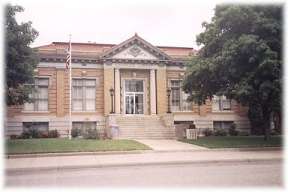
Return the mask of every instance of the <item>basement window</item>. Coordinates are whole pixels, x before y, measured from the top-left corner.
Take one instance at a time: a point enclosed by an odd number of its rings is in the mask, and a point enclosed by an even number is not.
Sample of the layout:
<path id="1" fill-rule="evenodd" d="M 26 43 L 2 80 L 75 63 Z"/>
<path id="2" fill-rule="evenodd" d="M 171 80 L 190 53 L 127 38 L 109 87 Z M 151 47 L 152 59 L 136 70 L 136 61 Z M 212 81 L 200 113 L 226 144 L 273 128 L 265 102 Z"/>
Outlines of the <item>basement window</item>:
<path id="1" fill-rule="evenodd" d="M 213 121 L 213 129 L 226 129 L 226 130 L 230 128 L 232 126 L 233 122 L 234 121 Z"/>
<path id="2" fill-rule="evenodd" d="M 73 122 L 72 125 L 72 129 L 74 129 L 77 133 L 77 134 L 75 133 L 76 138 L 78 136 L 84 136 L 82 135 L 88 131 L 86 130 L 95 130 L 97 127 L 97 122 L 93 121 L 89 122 L 91 121 L 86 121 L 88 122 Z"/>
<path id="3" fill-rule="evenodd" d="M 23 132 L 29 132 L 33 130 L 37 130 L 39 132 L 48 132 L 49 128 L 49 123 L 47 122 L 23 122 Z"/>

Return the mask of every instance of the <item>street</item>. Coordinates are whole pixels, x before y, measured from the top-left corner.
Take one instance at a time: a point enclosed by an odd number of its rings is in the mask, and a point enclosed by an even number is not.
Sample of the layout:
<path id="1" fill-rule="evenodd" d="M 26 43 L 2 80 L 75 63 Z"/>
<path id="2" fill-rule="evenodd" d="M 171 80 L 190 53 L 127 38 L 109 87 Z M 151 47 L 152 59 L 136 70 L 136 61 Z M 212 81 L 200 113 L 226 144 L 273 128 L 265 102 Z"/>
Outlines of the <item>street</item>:
<path id="1" fill-rule="evenodd" d="M 283 166 L 281 160 L 268 161 L 264 161 L 235 163 L 231 162 L 221 163 L 189 164 L 153 165 L 124 166 L 114 167 L 92 168 L 84 168 L 64 170 L 54 170 L 26 172 L 12 172 L 7 174 L 5 184 L 9 187 L 57 187 L 61 186 L 68 187 L 138 187 L 142 188 L 147 187 L 283 187 L 283 181 L 282 174 Z"/>

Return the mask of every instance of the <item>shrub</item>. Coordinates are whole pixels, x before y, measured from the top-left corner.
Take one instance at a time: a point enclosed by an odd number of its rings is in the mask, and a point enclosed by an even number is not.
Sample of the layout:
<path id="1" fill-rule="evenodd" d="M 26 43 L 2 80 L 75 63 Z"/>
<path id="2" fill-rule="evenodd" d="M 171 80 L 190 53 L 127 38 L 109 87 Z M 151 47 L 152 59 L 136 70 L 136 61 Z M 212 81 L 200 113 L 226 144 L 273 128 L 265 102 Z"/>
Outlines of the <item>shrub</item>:
<path id="1" fill-rule="evenodd" d="M 87 129 L 86 129 L 83 135 L 83 138 L 86 139 L 98 139 L 99 138 L 97 132 L 96 128 L 92 129 L 93 128 L 89 128 Z"/>
<path id="2" fill-rule="evenodd" d="M 10 139 L 16 139 L 20 136 L 17 135 L 10 135 Z"/>
<path id="3" fill-rule="evenodd" d="M 29 132 L 31 133 L 31 137 L 34 138 L 41 138 L 41 133 L 36 129 L 30 129 Z"/>
<path id="4" fill-rule="evenodd" d="M 281 135 L 281 133 L 277 130 L 273 129 L 273 131 L 272 129 L 270 134 L 273 135 Z"/>
<path id="5" fill-rule="evenodd" d="M 51 138 L 58 138 L 59 136 L 59 134 L 57 130 L 56 129 L 54 130 L 49 130 L 48 133 L 48 137 Z"/>
<path id="6" fill-rule="evenodd" d="M 238 129 L 237 131 L 236 129 L 236 125 L 234 122 L 229 129 L 228 131 L 230 136 L 237 136 L 239 133 Z"/>
<path id="7" fill-rule="evenodd" d="M 32 138 L 31 133 L 30 131 L 26 131 L 22 132 L 22 133 L 19 137 L 19 139 L 27 139 Z"/>
<path id="8" fill-rule="evenodd" d="M 72 128 L 71 133 L 72 138 L 73 138 L 77 137 L 81 135 L 80 133 L 80 129 L 76 128 Z"/>
<path id="9" fill-rule="evenodd" d="M 214 135 L 217 136 L 226 136 L 227 135 L 227 131 L 225 129 L 219 128 L 220 129 L 216 129 L 214 132 Z"/>
<path id="10" fill-rule="evenodd" d="M 206 128 L 203 132 L 204 135 L 207 136 L 212 136 L 213 134 L 213 130 L 212 130 L 208 128 Z"/>
<path id="11" fill-rule="evenodd" d="M 241 136 L 249 136 L 249 132 L 245 131 L 240 131 L 238 135 Z"/>
<path id="12" fill-rule="evenodd" d="M 49 138 L 48 132 L 44 131 L 46 132 L 43 131 L 39 133 L 39 138 Z"/>

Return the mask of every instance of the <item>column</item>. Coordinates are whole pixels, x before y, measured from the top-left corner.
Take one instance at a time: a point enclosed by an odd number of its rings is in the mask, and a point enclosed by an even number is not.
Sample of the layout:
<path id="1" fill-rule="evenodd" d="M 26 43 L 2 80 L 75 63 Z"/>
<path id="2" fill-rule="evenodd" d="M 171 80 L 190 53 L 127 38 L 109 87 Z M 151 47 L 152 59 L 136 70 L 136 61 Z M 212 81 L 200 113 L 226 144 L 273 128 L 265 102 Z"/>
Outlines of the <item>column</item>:
<path id="1" fill-rule="evenodd" d="M 157 81 L 157 113 L 160 114 L 165 114 L 167 111 L 168 104 L 167 97 L 167 93 L 166 76 L 166 69 L 165 67 L 161 67 L 156 71 L 157 73 L 156 79 Z"/>
<path id="2" fill-rule="evenodd" d="M 104 114 L 106 115 L 110 114 L 111 108 L 111 103 L 110 88 L 114 88 L 114 69 L 110 66 L 105 66 L 104 64 Z"/>
<path id="3" fill-rule="evenodd" d="M 118 68 L 115 68 L 115 112 L 116 114 L 120 114 L 120 102 L 121 104 L 120 99 L 120 72 Z"/>
<path id="4" fill-rule="evenodd" d="M 150 72 L 150 105 L 151 115 L 156 114 L 156 88 L 155 73 L 155 69 L 151 69 Z"/>
<path id="5" fill-rule="evenodd" d="M 63 117 L 65 114 L 65 107 L 67 107 L 63 105 L 65 105 L 65 99 L 69 99 L 65 97 L 65 84 L 64 86 L 65 80 L 65 74 L 64 70 L 60 70 L 58 69 L 56 73 L 56 89 L 57 93 L 56 96 L 57 102 L 56 113 L 57 117 Z"/>

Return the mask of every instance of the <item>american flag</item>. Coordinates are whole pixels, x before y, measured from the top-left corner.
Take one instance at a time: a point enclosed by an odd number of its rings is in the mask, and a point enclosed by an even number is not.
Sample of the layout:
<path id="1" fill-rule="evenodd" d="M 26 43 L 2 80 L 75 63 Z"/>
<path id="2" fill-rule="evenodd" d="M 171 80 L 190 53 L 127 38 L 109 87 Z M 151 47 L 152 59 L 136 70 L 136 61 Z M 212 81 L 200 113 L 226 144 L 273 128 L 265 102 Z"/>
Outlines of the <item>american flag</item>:
<path id="1" fill-rule="evenodd" d="M 67 50 L 66 49 L 67 54 L 66 61 L 66 69 L 69 69 L 70 68 L 71 60 L 71 41 L 69 41 L 69 46 Z"/>

